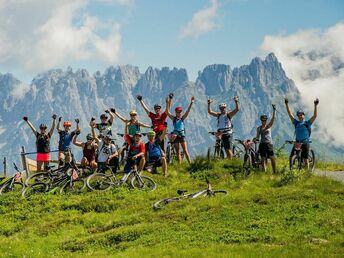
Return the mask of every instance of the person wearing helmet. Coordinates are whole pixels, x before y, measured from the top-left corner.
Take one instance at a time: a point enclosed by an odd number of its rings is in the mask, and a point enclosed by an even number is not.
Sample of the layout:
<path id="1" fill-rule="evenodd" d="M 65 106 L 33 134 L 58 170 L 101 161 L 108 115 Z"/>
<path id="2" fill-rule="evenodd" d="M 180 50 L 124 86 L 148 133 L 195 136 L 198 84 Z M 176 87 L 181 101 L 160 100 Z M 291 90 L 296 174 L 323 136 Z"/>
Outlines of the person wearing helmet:
<path id="1" fill-rule="evenodd" d="M 94 120 L 91 120 L 90 125 L 92 127 L 94 123 L 96 126 L 96 128 L 99 132 L 99 134 L 107 135 L 108 134 L 112 135 L 112 132 L 111 127 L 113 123 L 114 118 L 114 114 L 110 111 L 112 110 L 105 110 L 105 114 L 104 112 L 100 117 L 101 122 L 96 124 Z M 110 119 L 109 117 L 110 115 Z"/>
<path id="2" fill-rule="evenodd" d="M 293 115 L 293 114 L 289 105 L 289 102 L 287 98 L 285 98 L 285 103 L 288 115 L 295 128 L 295 134 L 296 138 L 295 141 L 301 143 L 302 143 L 301 148 L 301 157 L 304 161 L 305 166 L 308 171 L 309 169 L 309 158 L 308 160 L 309 155 L 310 141 L 311 127 L 317 116 L 317 107 L 319 103 L 319 99 L 315 99 L 314 102 L 314 111 L 313 115 L 309 120 L 305 120 L 305 114 L 302 110 L 298 110 L 296 114 L 297 116 L 297 120 Z M 293 146 L 292 152 L 291 150 L 290 158 L 293 156 L 295 151 Z"/>
<path id="3" fill-rule="evenodd" d="M 92 134 L 92 138 L 94 139 L 97 144 L 98 148 L 97 147 L 98 152 L 97 159 L 98 171 L 99 173 L 103 172 L 106 168 L 108 165 L 111 169 L 113 174 L 117 172 L 117 170 L 119 161 L 118 156 L 118 152 L 117 147 L 112 143 L 113 137 L 109 134 L 105 135 L 101 138 L 97 137 L 95 130 L 96 126 L 96 124 L 92 124 L 91 127 Z"/>
<path id="4" fill-rule="evenodd" d="M 72 124 L 70 121 L 64 121 L 63 125 L 64 129 L 65 130 L 60 130 L 60 125 L 62 118 L 60 116 L 57 125 L 57 131 L 59 135 L 59 141 L 58 148 L 59 152 L 58 154 L 59 166 L 61 166 L 65 163 L 68 163 L 72 161 L 71 152 L 71 146 L 72 140 L 76 133 L 76 132 L 80 132 L 79 120 L 77 119 L 75 120 L 77 125 L 77 129 L 71 132 L 70 133 L 70 128 Z"/>
<path id="5" fill-rule="evenodd" d="M 138 165 L 138 171 L 142 171 L 143 168 L 145 164 L 145 156 L 144 158 L 145 152 L 145 146 L 143 142 L 141 141 L 142 135 L 140 131 L 138 131 L 135 133 L 133 138 L 132 139 L 128 133 L 128 123 L 125 127 L 125 133 L 124 138 L 128 145 L 128 157 L 124 170 L 125 173 L 129 173 L 131 169 L 134 165 Z"/>
<path id="6" fill-rule="evenodd" d="M 162 167 L 164 177 L 165 176 L 167 176 L 167 163 L 164 151 L 162 150 L 160 146 L 160 142 L 164 139 L 166 134 L 167 128 L 165 128 L 163 132 L 163 134 L 156 138 L 156 134 L 154 131 L 150 131 L 147 133 L 148 141 L 145 145 L 145 156 L 146 162 L 145 169 L 150 172 L 155 171 L 156 171 L 157 167 L 163 166 Z"/>
<path id="7" fill-rule="evenodd" d="M 156 104 L 154 105 L 154 109 L 155 113 L 151 112 L 146 105 L 143 100 L 141 95 L 138 95 L 137 98 L 141 104 L 144 110 L 152 121 L 153 130 L 156 132 L 156 137 L 159 137 L 163 132 L 166 126 L 165 124 L 167 116 L 167 106 L 162 114 L 161 112 L 161 108 L 162 108 L 160 104 Z M 163 150 L 165 149 L 165 140 L 164 140 L 160 142 L 160 145 Z M 172 98 L 174 94 L 170 94 L 170 98 Z"/>
<path id="8" fill-rule="evenodd" d="M 86 142 L 81 142 L 77 141 L 77 138 L 79 134 L 79 132 L 77 132 L 73 139 L 73 144 L 83 149 L 83 157 L 81 161 L 81 165 L 84 167 L 91 167 L 93 170 L 97 168 L 96 157 L 96 153 L 98 146 L 94 141 L 94 140 L 91 134 L 87 134 L 86 138 Z"/>
<path id="9" fill-rule="evenodd" d="M 35 128 L 32 124 L 28 119 L 28 117 L 23 117 L 23 119 L 28 125 L 32 131 L 36 138 L 36 149 L 37 153 L 36 156 L 37 168 L 37 172 L 42 171 L 46 171 L 46 167 L 49 165 L 50 157 L 50 141 L 54 131 L 56 122 L 56 116 L 55 114 L 52 116 L 53 120 L 52 126 L 49 132 L 47 132 L 47 127 L 44 123 L 39 126 L 41 132 L 37 132 Z M 43 164 L 43 168 L 42 170 L 42 166 Z"/>
<path id="10" fill-rule="evenodd" d="M 122 121 L 126 124 L 124 125 L 128 124 L 128 133 L 132 138 L 136 132 L 139 131 L 140 131 L 140 127 L 151 128 L 151 126 L 143 123 L 138 120 L 137 117 L 137 113 L 135 110 L 131 110 L 129 114 L 130 115 L 130 119 L 126 119 L 122 116 L 114 109 L 110 110 Z"/>
<path id="11" fill-rule="evenodd" d="M 188 154 L 187 144 L 185 138 L 185 127 L 184 122 L 185 120 L 188 116 L 195 99 L 194 97 L 191 97 L 190 103 L 185 113 L 183 115 L 182 111 L 183 113 L 182 107 L 179 106 L 175 108 L 175 116 L 171 114 L 169 109 L 170 109 L 172 102 L 172 98 L 168 97 L 166 99 L 167 113 L 168 117 L 173 121 L 173 126 L 174 128 L 172 133 L 171 134 L 171 140 L 173 143 L 179 163 L 181 163 L 180 146 L 181 145 L 184 153 L 189 164 L 191 163 L 191 159 L 189 153 Z"/>
<path id="12" fill-rule="evenodd" d="M 233 99 L 235 103 L 235 109 L 231 111 L 227 112 L 227 105 L 224 103 L 220 103 L 219 108 L 220 112 L 214 112 L 211 108 L 211 104 L 213 101 L 209 99 L 208 102 L 208 113 L 212 116 L 213 116 L 217 118 L 217 137 L 221 138 L 228 159 L 231 159 L 233 155 L 232 150 L 232 144 L 233 130 L 232 119 L 239 110 L 239 99 L 236 95 Z"/>
<path id="13" fill-rule="evenodd" d="M 273 143 L 271 133 L 271 129 L 273 125 L 275 119 L 276 107 L 274 104 L 272 104 L 273 112 L 271 120 L 268 123 L 268 119 L 267 115 L 264 115 L 260 116 L 261 126 L 257 127 L 255 140 L 260 141 L 258 149 L 258 151 L 260 155 L 262 160 L 262 165 L 265 172 L 267 168 L 267 160 L 270 159 L 272 167 L 273 173 L 276 173 L 276 160 L 273 149 Z"/>

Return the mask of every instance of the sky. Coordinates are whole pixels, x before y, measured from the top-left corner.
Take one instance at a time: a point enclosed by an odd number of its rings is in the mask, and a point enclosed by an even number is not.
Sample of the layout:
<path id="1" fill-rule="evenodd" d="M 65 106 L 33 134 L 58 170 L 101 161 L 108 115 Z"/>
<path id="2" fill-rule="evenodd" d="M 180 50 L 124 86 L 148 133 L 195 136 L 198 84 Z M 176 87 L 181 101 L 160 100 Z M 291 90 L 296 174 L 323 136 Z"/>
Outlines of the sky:
<path id="1" fill-rule="evenodd" d="M 37 74 L 53 68 L 87 68 L 92 73 L 98 70 L 103 71 L 110 65 L 132 64 L 138 66 L 142 73 L 150 66 L 159 68 L 165 66 L 186 68 L 191 81 L 195 80 L 199 71 L 209 64 L 220 63 L 236 66 L 248 64 L 253 57 L 262 55 L 261 46 L 266 35 L 286 35 L 309 29 L 326 29 L 344 20 L 344 1 L 326 0 L 292 1 L 268 0 L 108 0 L 76 0 L 72 1 L 60 0 L 0 0 L 0 73 L 10 72 L 20 79 L 28 83 Z"/>

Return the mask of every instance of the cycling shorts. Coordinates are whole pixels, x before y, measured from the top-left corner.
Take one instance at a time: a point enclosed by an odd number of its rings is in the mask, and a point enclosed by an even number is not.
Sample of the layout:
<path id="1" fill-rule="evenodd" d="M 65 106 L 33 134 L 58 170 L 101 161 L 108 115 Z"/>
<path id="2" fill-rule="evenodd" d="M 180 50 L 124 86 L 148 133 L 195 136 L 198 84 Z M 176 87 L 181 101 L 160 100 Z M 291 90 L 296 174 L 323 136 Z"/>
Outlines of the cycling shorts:
<path id="1" fill-rule="evenodd" d="M 260 143 L 259 146 L 258 151 L 261 157 L 264 158 L 273 157 L 274 155 L 273 145 L 270 143 Z"/>
<path id="2" fill-rule="evenodd" d="M 225 150 L 228 151 L 226 150 L 231 150 L 232 148 L 232 134 L 228 133 L 229 134 L 222 134 L 222 135 L 221 139 Z"/>

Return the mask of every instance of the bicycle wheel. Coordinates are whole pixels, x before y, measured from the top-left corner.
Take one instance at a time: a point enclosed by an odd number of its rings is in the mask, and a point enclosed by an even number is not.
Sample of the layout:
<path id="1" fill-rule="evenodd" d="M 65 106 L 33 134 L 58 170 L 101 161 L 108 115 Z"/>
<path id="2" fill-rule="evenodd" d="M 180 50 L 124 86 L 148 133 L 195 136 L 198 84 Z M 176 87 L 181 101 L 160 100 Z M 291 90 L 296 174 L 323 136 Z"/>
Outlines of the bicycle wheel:
<path id="1" fill-rule="evenodd" d="M 86 181 L 86 184 L 89 189 L 93 191 L 101 191 L 109 189 L 113 184 L 111 177 L 111 176 L 101 173 L 96 173 L 89 176 Z"/>
<path id="2" fill-rule="evenodd" d="M 162 199 L 158 201 L 153 204 L 153 209 L 157 210 L 162 208 L 166 205 L 172 202 L 178 201 L 186 198 L 182 197 L 171 197 L 173 198 L 168 198 Z"/>
<path id="3" fill-rule="evenodd" d="M 223 196 L 227 195 L 227 191 L 223 190 L 214 190 L 213 192 L 212 190 L 210 196 Z"/>
<path id="4" fill-rule="evenodd" d="M 9 182 L 7 182 L 1 186 L 0 191 L 0 195 L 5 194 L 3 193 L 14 192 L 18 193 L 21 192 L 24 186 L 24 184 L 20 182 L 14 182 L 11 187 L 11 183 Z"/>
<path id="5" fill-rule="evenodd" d="M 243 169 L 243 174 L 245 177 L 249 175 L 251 171 L 252 165 L 251 155 L 247 153 L 246 152 L 244 156 Z"/>
<path id="6" fill-rule="evenodd" d="M 171 146 L 170 143 L 167 147 L 166 152 L 166 156 L 167 162 L 168 164 L 172 164 L 172 153 Z"/>
<path id="7" fill-rule="evenodd" d="M 51 183 L 51 179 L 48 172 L 40 172 L 33 174 L 26 179 L 24 184 L 27 186 L 40 182 L 47 184 Z"/>
<path id="8" fill-rule="evenodd" d="M 289 166 L 290 170 L 294 170 L 299 169 L 300 171 L 301 167 L 301 158 L 297 156 L 299 155 L 293 155 L 290 159 Z"/>
<path id="9" fill-rule="evenodd" d="M 27 198 L 33 195 L 44 193 L 48 191 L 49 187 L 47 184 L 40 182 L 29 185 L 23 189 L 25 190 L 22 191 L 22 197 L 23 197 Z"/>
<path id="10" fill-rule="evenodd" d="M 133 188 L 137 188 L 141 190 L 148 191 L 152 191 L 156 190 L 156 184 L 154 180 L 146 176 L 135 175 L 131 180 L 131 185 Z"/>
<path id="11" fill-rule="evenodd" d="M 60 194 L 71 193 L 80 193 L 85 189 L 86 185 L 85 180 L 83 179 L 78 178 L 78 179 L 72 181 L 68 181 L 62 186 L 60 190 Z"/>
<path id="12" fill-rule="evenodd" d="M 313 150 L 311 149 L 309 152 L 308 158 L 309 160 L 309 165 L 310 171 L 313 171 L 315 167 L 315 154 Z"/>

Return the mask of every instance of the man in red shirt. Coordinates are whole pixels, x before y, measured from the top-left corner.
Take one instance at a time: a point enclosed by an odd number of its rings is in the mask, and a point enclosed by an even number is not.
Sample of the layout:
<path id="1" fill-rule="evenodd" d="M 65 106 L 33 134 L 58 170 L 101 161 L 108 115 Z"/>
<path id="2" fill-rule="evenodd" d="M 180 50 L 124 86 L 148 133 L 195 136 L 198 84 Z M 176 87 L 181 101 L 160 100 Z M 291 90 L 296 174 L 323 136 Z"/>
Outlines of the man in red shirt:
<path id="1" fill-rule="evenodd" d="M 156 134 L 156 138 L 160 137 L 163 133 L 166 126 L 166 122 L 167 114 L 166 109 L 162 114 L 161 111 L 161 105 L 157 104 L 154 105 L 154 109 L 155 113 L 151 112 L 143 101 L 141 95 L 138 95 L 137 98 L 140 102 L 143 108 L 151 120 L 153 126 L 153 130 Z M 162 140 L 160 143 L 162 150 L 165 150 L 165 140 Z"/>

